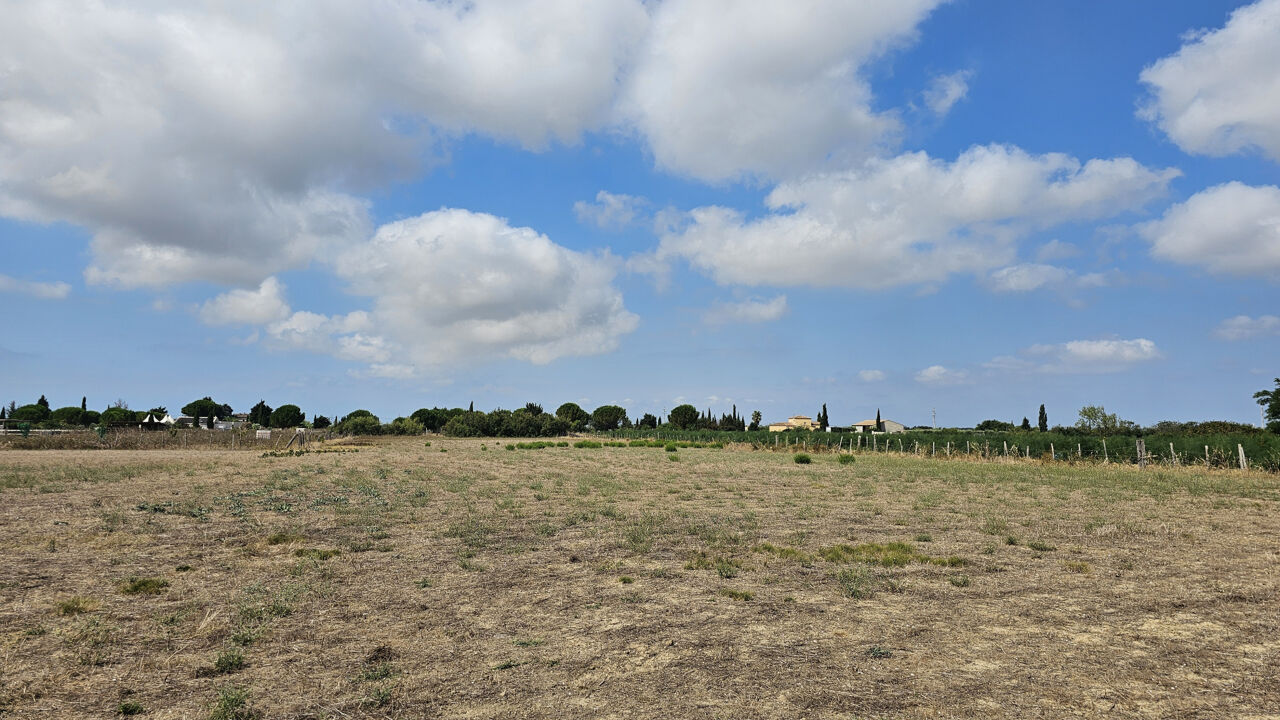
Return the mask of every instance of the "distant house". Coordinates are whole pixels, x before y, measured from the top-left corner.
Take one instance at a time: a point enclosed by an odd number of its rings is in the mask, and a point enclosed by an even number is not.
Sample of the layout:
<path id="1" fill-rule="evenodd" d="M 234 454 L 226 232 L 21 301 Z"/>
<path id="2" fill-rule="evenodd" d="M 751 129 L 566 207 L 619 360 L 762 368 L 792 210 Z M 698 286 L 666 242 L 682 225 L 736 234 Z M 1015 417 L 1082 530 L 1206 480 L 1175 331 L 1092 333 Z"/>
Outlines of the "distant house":
<path id="1" fill-rule="evenodd" d="M 783 422 L 773 423 L 768 425 L 769 432 L 783 432 L 791 430 L 810 430 L 812 431 L 820 429 L 820 424 L 808 416 L 796 415 Z"/>
<path id="2" fill-rule="evenodd" d="M 890 420 L 882 420 L 881 423 L 883 430 L 878 429 L 876 420 L 870 419 L 853 424 L 850 428 L 852 432 L 870 432 L 901 433 L 906 430 L 906 426 L 901 423 Z"/>

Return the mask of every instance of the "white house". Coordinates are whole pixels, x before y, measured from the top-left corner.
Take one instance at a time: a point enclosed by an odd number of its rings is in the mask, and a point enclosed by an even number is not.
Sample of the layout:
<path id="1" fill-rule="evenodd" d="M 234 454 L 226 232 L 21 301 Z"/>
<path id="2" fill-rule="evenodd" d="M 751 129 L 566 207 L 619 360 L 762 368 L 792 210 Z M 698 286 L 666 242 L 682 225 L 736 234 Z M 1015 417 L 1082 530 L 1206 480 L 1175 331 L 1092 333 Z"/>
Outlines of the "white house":
<path id="1" fill-rule="evenodd" d="M 876 420 L 870 419 L 853 424 L 850 429 L 854 432 L 870 432 L 901 433 L 906 430 L 906 426 L 901 423 L 886 419 L 881 421 L 884 430 L 878 430 Z"/>

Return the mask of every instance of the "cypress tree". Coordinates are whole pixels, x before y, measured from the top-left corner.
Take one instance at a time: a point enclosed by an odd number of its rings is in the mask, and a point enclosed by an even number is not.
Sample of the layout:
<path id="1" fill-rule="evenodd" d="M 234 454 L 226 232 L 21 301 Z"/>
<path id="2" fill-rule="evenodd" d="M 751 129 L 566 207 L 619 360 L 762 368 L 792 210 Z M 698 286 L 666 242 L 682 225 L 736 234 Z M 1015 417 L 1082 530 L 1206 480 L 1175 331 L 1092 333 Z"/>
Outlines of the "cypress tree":
<path id="1" fill-rule="evenodd" d="M 1046 410 L 1044 404 L 1041 404 L 1039 410 L 1038 427 L 1040 432 L 1048 432 L 1048 422 Z"/>
<path id="2" fill-rule="evenodd" d="M 468 412 L 474 412 L 474 401 L 470 401 Z"/>
<path id="3" fill-rule="evenodd" d="M 876 431 L 883 432 L 884 426 L 881 417 L 880 411 L 881 410 L 877 409 L 876 424 Z"/>
<path id="4" fill-rule="evenodd" d="M 43 394 L 42 394 L 36 404 L 42 406 L 47 409 L 50 407 L 49 402 Z"/>
<path id="5" fill-rule="evenodd" d="M 87 398 L 86 396 L 82 396 L 82 401 L 81 408 L 82 412 L 87 411 Z"/>

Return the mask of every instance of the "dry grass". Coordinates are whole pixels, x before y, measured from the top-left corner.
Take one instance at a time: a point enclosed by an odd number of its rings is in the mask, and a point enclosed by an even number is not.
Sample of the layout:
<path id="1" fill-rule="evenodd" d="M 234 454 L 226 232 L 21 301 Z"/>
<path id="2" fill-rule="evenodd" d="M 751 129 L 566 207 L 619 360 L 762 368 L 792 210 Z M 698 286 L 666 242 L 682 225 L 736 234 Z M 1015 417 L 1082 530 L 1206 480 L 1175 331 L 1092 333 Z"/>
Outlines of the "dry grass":
<path id="1" fill-rule="evenodd" d="M 684 448 L 672 464 L 662 448 L 552 447 L 507 453 L 493 440 L 382 439 L 354 453 L 272 458 L 245 451 L 0 451 L 0 715 L 17 718 L 107 717 L 132 707 L 150 718 L 547 717 L 868 717 L 1273 717 L 1280 704 L 1280 480 L 1272 475 L 1219 471 L 943 461 L 863 455 L 852 465 L 820 453 L 803 466 L 784 453 Z"/>

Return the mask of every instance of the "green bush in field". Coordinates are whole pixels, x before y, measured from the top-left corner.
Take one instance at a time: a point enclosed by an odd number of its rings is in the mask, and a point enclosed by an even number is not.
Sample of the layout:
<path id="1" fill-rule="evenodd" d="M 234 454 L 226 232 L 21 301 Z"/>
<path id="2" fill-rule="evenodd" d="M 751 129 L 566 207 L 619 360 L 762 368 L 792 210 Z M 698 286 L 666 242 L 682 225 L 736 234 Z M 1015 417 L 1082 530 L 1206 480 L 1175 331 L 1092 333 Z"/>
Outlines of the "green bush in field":
<path id="1" fill-rule="evenodd" d="M 677 445 L 673 443 L 669 443 L 665 445 L 665 452 L 677 452 Z"/>
<path id="2" fill-rule="evenodd" d="M 842 454 L 838 456 L 838 460 L 839 464 L 853 464 L 856 460 L 855 456 L 851 454 Z"/>
<path id="3" fill-rule="evenodd" d="M 809 455 L 802 453 L 795 454 L 793 459 L 796 464 L 809 464 L 813 461 Z"/>

